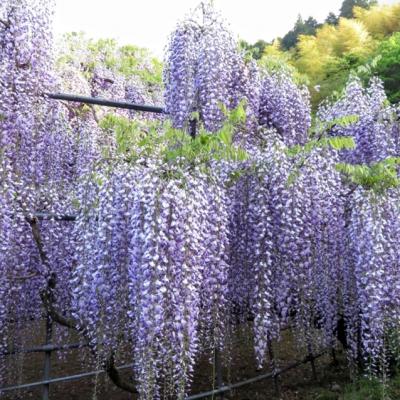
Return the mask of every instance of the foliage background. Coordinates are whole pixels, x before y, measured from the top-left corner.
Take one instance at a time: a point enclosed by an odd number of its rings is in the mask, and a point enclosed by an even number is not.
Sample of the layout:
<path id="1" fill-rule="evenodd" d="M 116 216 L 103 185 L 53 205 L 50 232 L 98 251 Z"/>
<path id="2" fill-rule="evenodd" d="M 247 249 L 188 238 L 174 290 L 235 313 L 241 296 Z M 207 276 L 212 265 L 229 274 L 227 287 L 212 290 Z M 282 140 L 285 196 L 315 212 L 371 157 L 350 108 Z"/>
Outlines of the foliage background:
<path id="1" fill-rule="evenodd" d="M 378 75 L 384 82 L 386 92 L 390 101 L 394 103 L 400 101 L 400 2 L 392 5 L 379 5 L 376 1 L 360 0 L 344 0 L 339 15 L 330 12 L 323 23 L 319 23 L 312 16 L 304 20 L 300 14 L 293 28 L 281 38 L 277 38 L 270 43 L 260 40 L 253 44 L 241 42 L 242 47 L 263 66 L 277 68 L 290 68 L 295 75 L 308 84 L 312 97 L 312 102 L 314 107 L 320 102 L 328 97 L 337 96 L 342 90 L 350 75 L 357 75 L 366 82 L 372 75 Z"/>

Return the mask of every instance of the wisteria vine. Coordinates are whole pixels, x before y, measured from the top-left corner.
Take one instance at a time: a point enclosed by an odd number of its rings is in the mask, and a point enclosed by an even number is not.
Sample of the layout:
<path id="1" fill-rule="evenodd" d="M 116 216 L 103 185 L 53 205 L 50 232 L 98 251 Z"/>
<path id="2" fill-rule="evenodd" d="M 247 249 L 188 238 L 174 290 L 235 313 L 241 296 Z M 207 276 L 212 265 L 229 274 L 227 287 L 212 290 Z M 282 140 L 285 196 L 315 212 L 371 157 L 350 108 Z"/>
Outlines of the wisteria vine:
<path id="1" fill-rule="evenodd" d="M 158 97 L 158 91 L 149 94 L 137 75 L 127 78 L 102 60 L 85 76 L 73 59 L 58 67 L 59 79 L 55 78 L 50 29 L 52 2 L 41 0 L 3 1 L 0 11 L 0 365 L 8 364 L 2 356 L 12 341 L 23 342 L 24 337 L 8 333 L 28 319 L 39 321 L 46 314 L 55 322 L 77 331 L 89 344 L 91 352 L 118 387 L 136 393 L 141 400 L 171 397 L 183 399 L 189 391 L 198 356 L 223 350 L 229 355 L 232 336 L 247 323 L 252 327 L 255 359 L 259 367 L 271 359 L 270 344 L 289 326 L 296 334 L 298 346 L 310 355 L 318 347 L 335 347 L 339 329 L 351 365 L 377 375 L 387 369 L 389 358 L 398 355 L 392 339 L 399 332 L 400 294 L 400 208 L 399 177 L 400 129 L 398 107 L 388 104 L 381 82 L 375 77 L 366 89 L 356 77 L 350 80 L 340 100 L 321 105 L 317 113 L 319 130 L 312 127 L 309 94 L 286 72 L 266 71 L 247 61 L 220 15 L 208 3 L 200 5 L 171 35 L 164 67 L 165 103 L 170 121 L 150 121 L 124 111 L 110 118 L 96 109 L 76 104 L 58 104 L 45 97 L 51 90 L 65 86 L 86 94 L 148 102 Z M 133 362 L 132 382 L 123 381 L 113 364 L 126 356 Z M 76 214 L 76 222 L 37 219 L 37 213 Z M 185 132 L 194 119 L 198 130 L 190 139 Z M 344 136 L 353 140 L 355 148 L 338 146 Z M 3 368 L 0 377 L 6 381 L 9 373 Z M 341 120 L 355 116 L 348 124 Z"/>

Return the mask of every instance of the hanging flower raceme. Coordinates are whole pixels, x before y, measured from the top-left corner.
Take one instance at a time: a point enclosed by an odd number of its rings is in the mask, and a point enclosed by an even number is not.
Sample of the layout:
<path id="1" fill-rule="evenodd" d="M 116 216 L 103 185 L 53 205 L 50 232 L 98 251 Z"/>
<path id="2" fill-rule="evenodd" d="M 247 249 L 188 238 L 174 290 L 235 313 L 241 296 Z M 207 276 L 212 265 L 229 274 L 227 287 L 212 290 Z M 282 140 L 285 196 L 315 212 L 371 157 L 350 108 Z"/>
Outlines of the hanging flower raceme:
<path id="1" fill-rule="evenodd" d="M 292 146 L 298 144 L 304 144 L 308 139 L 308 132 L 311 125 L 311 113 L 310 96 L 306 87 L 300 87 L 294 82 L 292 77 L 285 71 L 278 71 L 280 72 L 269 73 L 265 76 L 262 84 L 259 115 L 259 123 L 276 129 L 287 146 Z"/>
<path id="2" fill-rule="evenodd" d="M 57 286 L 55 290 L 56 306 L 68 312 L 71 304 L 70 273 L 74 266 L 72 254 L 74 248 L 71 223 L 45 219 L 41 222 L 34 217 L 38 214 L 56 214 L 73 213 L 72 205 L 74 181 L 82 171 L 88 169 L 87 161 L 83 169 L 78 165 L 81 160 L 78 148 L 85 147 L 84 140 L 78 140 L 68 123 L 68 119 L 61 105 L 45 98 L 45 94 L 52 91 L 54 80 L 52 76 L 52 59 L 50 18 L 53 2 L 37 0 L 31 1 L 20 0 L 2 2 L 0 9 L 1 18 L 0 27 L 0 133 L 2 173 L 0 188 L 4 205 L 4 215 L 1 240 L 2 254 L 0 265 L 1 279 L 11 279 L 12 285 L 5 282 L 3 287 L 7 289 L 7 299 L 4 304 L 7 312 L 7 322 L 16 329 L 12 337 L 14 344 L 22 348 L 28 339 L 21 328 L 27 320 L 42 318 L 43 309 L 40 295 L 46 287 L 49 277 L 53 272 L 57 277 Z M 38 229 L 40 243 L 33 237 L 32 224 Z M 93 159 L 90 151 L 84 155 L 86 160 Z M 39 245 L 44 253 L 38 251 Z"/>
<path id="3" fill-rule="evenodd" d="M 250 225 L 248 221 L 249 193 L 250 189 L 248 176 L 244 175 L 238 179 L 235 183 L 229 190 L 229 223 L 229 276 L 228 280 L 229 294 L 229 299 L 233 321 L 244 322 L 251 315 L 251 294 L 254 282 L 254 277 L 249 258 L 249 252 L 250 234 L 249 229 Z"/>
<path id="4" fill-rule="evenodd" d="M 343 266 L 343 253 L 345 233 L 345 225 L 344 218 L 346 202 L 345 195 L 346 191 L 343 186 L 341 178 L 335 167 L 339 160 L 337 152 L 327 149 L 315 151 L 311 156 L 310 161 L 303 172 L 306 178 L 306 184 L 312 191 L 310 195 L 309 223 L 313 226 L 311 256 L 313 267 L 312 275 L 313 297 L 312 304 L 314 308 L 309 318 L 312 324 L 322 326 L 325 344 L 330 346 L 334 345 L 338 321 L 341 315 L 341 303 L 338 294 L 340 286 L 339 279 Z"/>
<path id="5" fill-rule="evenodd" d="M 391 348 L 390 338 L 399 328 L 399 316 L 400 260 L 398 248 L 400 237 L 400 223 L 399 194 L 397 189 L 391 190 L 384 194 L 360 188 L 353 193 L 351 204 L 351 213 L 348 224 L 348 236 L 349 256 L 346 260 L 346 265 L 344 281 L 346 291 L 345 295 L 347 300 L 344 304 L 348 325 L 348 340 L 354 362 L 359 361 L 361 356 L 366 367 L 373 373 L 387 369 L 388 359 L 396 349 Z"/>
<path id="6" fill-rule="evenodd" d="M 75 316 L 87 331 L 100 354 L 105 355 L 118 349 L 118 345 L 124 341 L 126 332 L 127 316 L 124 307 L 128 291 L 126 277 L 128 265 L 129 233 L 126 222 L 134 193 L 132 189 L 137 181 L 135 170 L 130 171 L 123 168 L 117 168 L 108 176 L 101 173 L 88 175 L 77 190 L 77 198 L 81 211 L 75 224 L 76 248 L 75 258 L 76 264 L 71 283 L 73 288 L 74 308 Z"/>
<path id="7" fill-rule="evenodd" d="M 277 297 L 280 289 L 284 294 L 288 288 L 283 287 L 290 282 L 281 280 L 285 273 L 280 266 L 276 240 L 279 234 L 279 222 L 281 221 L 282 205 L 287 188 L 287 183 L 289 164 L 285 152 L 286 148 L 274 132 L 270 131 L 265 152 L 255 153 L 255 175 L 250 177 L 247 217 L 247 229 L 249 233 L 248 252 L 247 257 L 251 269 L 250 274 L 253 287 L 250 291 L 251 297 L 251 309 L 254 316 L 254 334 L 255 352 L 258 364 L 262 365 L 266 358 L 267 349 L 272 340 L 279 337 L 281 319 L 279 315 L 280 306 Z"/>
<path id="8" fill-rule="evenodd" d="M 197 61 L 196 57 L 198 36 L 200 33 L 198 27 L 194 24 L 189 23 L 178 26 L 174 34 L 171 39 L 166 67 L 164 71 L 164 79 L 167 89 L 165 93 L 165 103 L 167 111 L 171 116 L 175 127 L 180 128 L 184 127 L 190 117 L 190 114 L 195 110 L 196 102 L 195 77 L 196 75 Z"/>
<path id="9" fill-rule="evenodd" d="M 207 17 L 198 50 L 197 69 L 195 79 L 195 86 L 197 90 L 198 104 L 195 104 L 195 111 L 196 107 L 200 113 L 206 129 L 210 131 L 215 131 L 220 128 L 224 119 L 224 115 L 221 109 L 221 104 L 228 105 L 229 97 L 233 94 L 229 92 L 229 83 L 232 79 L 232 68 L 230 64 L 233 60 L 236 50 L 236 45 L 231 35 L 222 24 L 214 20 L 215 16 L 210 13 Z"/>
<path id="10" fill-rule="evenodd" d="M 32 200 L 32 188 L 28 188 L 18 179 L 9 160 L 4 157 L 0 156 L 0 282 L 0 374 L 0 382 L 4 383 L 5 379 L 16 379 L 16 371 L 8 368 L 11 361 L 9 357 L 3 359 L 2 354 L 8 350 L 8 346 L 24 347 L 30 339 L 22 333 L 27 321 L 41 318 L 42 314 L 40 292 L 45 284 L 46 269 L 41 261 L 28 224 L 26 207 Z"/>
<path id="11" fill-rule="evenodd" d="M 230 266 L 228 263 L 228 236 L 229 232 L 228 227 L 229 220 L 228 211 L 228 201 L 226 191 L 224 187 L 224 182 L 217 174 L 211 178 L 215 181 L 211 185 L 203 186 L 201 195 L 206 199 L 206 204 L 204 205 L 203 216 L 205 224 L 201 242 L 203 249 L 202 260 L 203 270 L 201 292 L 201 326 L 203 343 L 209 348 L 213 349 L 222 347 L 227 332 L 228 316 L 228 273 Z"/>
<path id="12" fill-rule="evenodd" d="M 334 121 L 344 117 L 354 117 L 358 120 L 344 127 L 339 124 L 335 124 L 332 128 L 330 134 L 338 136 L 350 136 L 354 138 L 356 145 L 355 150 L 343 151 L 343 159 L 347 162 L 358 164 L 369 164 L 380 161 L 388 157 L 396 155 L 396 150 L 395 123 L 396 115 L 392 106 L 387 105 L 387 98 L 384 91 L 382 82 L 377 78 L 373 78 L 368 87 L 364 89 L 359 79 L 353 78 L 347 85 L 343 97 L 333 104 L 327 103 L 321 106 L 318 112 L 318 117 L 325 122 Z"/>
<path id="13" fill-rule="evenodd" d="M 167 391 L 182 398 L 192 373 L 194 359 L 198 346 L 197 326 L 200 309 L 199 291 L 201 282 L 202 266 L 200 258 L 201 247 L 201 226 L 195 206 L 202 206 L 201 198 L 187 192 L 175 181 L 163 182 L 156 176 L 150 176 L 140 185 L 136 207 L 138 217 L 132 219 L 133 239 L 131 243 L 132 255 L 129 272 L 130 280 L 130 300 L 133 311 L 131 331 L 135 342 L 135 369 L 140 385 L 139 389 L 143 398 L 154 398 L 160 396 L 160 388 L 154 383 L 164 381 Z"/>
<path id="14" fill-rule="evenodd" d="M 179 24 L 175 31 L 172 35 L 166 57 L 164 78 L 166 90 L 165 95 L 166 110 L 171 116 L 175 127 L 182 128 L 186 127 L 194 112 L 199 113 L 200 120 L 208 131 L 216 131 L 221 127 L 225 117 L 222 106 L 230 109 L 236 107 L 240 100 L 246 99 L 249 106 L 249 115 L 255 116 L 256 112 L 258 94 L 257 85 L 257 74 L 255 65 L 246 66 L 242 56 L 237 51 L 238 46 L 232 35 L 219 15 L 209 4 L 202 4 L 191 17 Z"/>
<path id="15" fill-rule="evenodd" d="M 292 320 L 307 345 L 312 345 L 312 331 L 317 327 L 323 327 L 324 339 L 327 344 L 334 344 L 334 336 L 340 312 L 338 295 L 339 281 L 337 275 L 341 269 L 343 249 L 344 227 L 344 203 L 343 189 L 339 173 L 334 169 L 339 157 L 327 149 L 320 150 L 314 149 L 299 166 L 298 161 L 288 158 L 288 151 L 285 145 L 270 132 L 268 141 L 267 152 L 256 157 L 257 172 L 252 181 L 248 209 L 248 221 L 251 234 L 248 257 L 250 265 L 255 269 L 249 275 L 254 277 L 253 304 L 256 354 L 260 363 L 264 361 L 268 341 L 279 336 L 280 328 Z"/>
<path id="16" fill-rule="evenodd" d="M 2 95 L 0 101 L 0 113 L 2 117 L 0 121 L 0 137 L 2 148 L 6 149 L 8 155 L 14 159 L 25 173 L 33 173 L 32 168 L 35 164 L 27 160 L 31 152 L 39 150 L 37 145 L 42 138 L 38 131 L 38 114 L 44 110 L 42 97 L 46 87 L 50 83 L 49 67 L 52 60 L 49 56 L 51 39 L 48 27 L 48 21 L 51 7 L 48 2 L 39 1 L 29 2 L 21 0 L 15 3 L 8 1 L 2 4 L 2 22 L 0 26 L 0 81 Z M 36 115 L 32 111 L 37 111 Z"/>
<path id="17" fill-rule="evenodd" d="M 348 188 L 343 197 L 346 211 L 343 217 L 345 224 L 342 265 L 340 309 L 343 314 L 347 337 L 348 354 L 351 361 L 368 368 L 371 373 L 385 372 L 387 368 L 387 358 L 391 351 L 389 340 L 396 328 L 398 305 L 391 295 L 397 291 L 399 253 L 394 243 L 398 240 L 398 193 L 395 189 L 375 190 L 373 186 Z M 341 158 L 348 163 L 361 164 L 365 168 L 389 157 L 398 155 L 397 144 L 398 136 L 396 116 L 393 107 L 387 105 L 387 101 L 381 81 L 377 79 L 371 80 L 369 88 L 364 89 L 358 79 L 354 79 L 348 83 L 344 96 L 335 103 L 322 105 L 318 114 L 323 121 L 332 121 L 351 116 L 356 117 L 356 121 L 346 125 L 334 124 L 331 130 L 331 135 L 341 135 L 352 136 L 356 143 L 356 149 L 342 151 Z"/>
<path id="18" fill-rule="evenodd" d="M 227 285 L 226 240 L 227 220 L 223 191 L 206 176 L 196 172 L 177 178 L 169 178 L 158 167 L 150 168 L 115 165 L 111 172 L 101 174 L 83 184 L 79 198 L 83 212 L 76 223 L 77 249 L 77 263 L 71 283 L 74 295 L 74 315 L 88 332 L 92 343 L 99 354 L 105 356 L 118 352 L 123 344 L 130 347 L 135 365 L 134 370 L 141 398 L 152 399 L 161 396 L 161 386 L 165 392 L 182 399 L 191 380 L 195 358 L 201 346 L 221 346 L 224 336 L 226 309 L 224 299 Z"/>
<path id="19" fill-rule="evenodd" d="M 14 235 L 14 230 L 19 226 L 14 219 L 14 214 L 11 207 L 14 194 L 14 189 L 12 183 L 9 178 L 11 174 L 10 166 L 0 157 L 0 272 L 0 361 L 0 384 L 3 383 L 5 364 L 5 360 L 2 355 L 6 351 L 7 339 L 7 332 L 9 327 L 8 320 L 10 317 L 10 294 L 16 285 L 15 281 L 11 275 L 11 269 L 9 263 L 16 254 L 10 252 L 10 242 Z"/>
<path id="20" fill-rule="evenodd" d="M 52 70 L 53 55 L 51 46 L 52 42 L 50 19 L 53 5 L 51 1 L 38 0 L 32 1 L 19 0 L 2 4 L 3 16 L 0 26 L 1 35 L 0 56 L 0 81 L 2 96 L 0 100 L 0 141 L 6 155 L 12 161 L 14 171 L 25 183 L 42 187 L 56 185 L 56 191 L 60 192 L 63 186 L 69 184 L 75 177 L 74 172 L 76 161 L 73 147 L 81 140 L 76 138 L 68 123 L 68 118 L 62 106 L 53 100 L 45 100 L 45 94 L 53 91 L 55 86 Z"/>

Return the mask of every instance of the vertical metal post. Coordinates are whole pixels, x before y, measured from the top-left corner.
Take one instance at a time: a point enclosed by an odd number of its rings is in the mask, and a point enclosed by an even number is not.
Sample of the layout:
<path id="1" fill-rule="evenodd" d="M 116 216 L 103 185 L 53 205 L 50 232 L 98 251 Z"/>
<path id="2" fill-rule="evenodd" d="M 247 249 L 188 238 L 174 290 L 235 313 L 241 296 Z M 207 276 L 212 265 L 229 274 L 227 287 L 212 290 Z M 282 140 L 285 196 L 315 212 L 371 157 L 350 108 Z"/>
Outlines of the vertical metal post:
<path id="1" fill-rule="evenodd" d="M 196 137 L 197 131 L 197 120 L 198 119 L 194 118 L 189 121 L 189 132 L 190 136 L 194 139 Z"/>
<path id="2" fill-rule="evenodd" d="M 316 380 L 317 380 L 317 375 L 315 365 L 315 358 L 312 351 L 312 346 L 310 341 L 308 338 L 307 348 L 308 346 L 308 357 L 309 357 L 312 370 L 313 379 Z"/>
<path id="3" fill-rule="evenodd" d="M 332 364 L 336 366 L 337 364 L 338 366 L 338 361 L 336 355 L 336 351 L 334 347 L 333 346 L 331 350 Z"/>
<path id="4" fill-rule="evenodd" d="M 46 350 L 45 353 L 44 372 L 43 376 L 43 380 L 47 381 L 50 377 L 51 359 L 51 354 L 52 350 Z M 46 340 L 45 344 L 47 345 L 51 344 L 53 329 L 53 323 L 51 318 L 49 314 L 47 314 L 46 317 Z M 42 399 L 45 400 L 49 400 L 49 395 L 50 385 L 49 383 L 43 385 L 43 392 Z"/>
<path id="5" fill-rule="evenodd" d="M 272 342 L 269 338 L 267 344 L 268 348 L 268 352 L 270 360 L 271 369 L 272 369 L 274 375 L 273 379 L 274 381 L 274 385 L 277 397 L 280 398 L 280 391 L 279 376 L 276 374 L 277 368 L 275 359 L 272 344 Z"/>
<path id="6" fill-rule="evenodd" d="M 217 389 L 221 388 L 223 385 L 222 371 L 222 367 L 220 353 L 218 348 L 215 348 L 214 353 L 215 376 L 214 378 L 216 382 Z M 221 400 L 224 398 L 224 394 L 222 393 L 218 396 Z"/>

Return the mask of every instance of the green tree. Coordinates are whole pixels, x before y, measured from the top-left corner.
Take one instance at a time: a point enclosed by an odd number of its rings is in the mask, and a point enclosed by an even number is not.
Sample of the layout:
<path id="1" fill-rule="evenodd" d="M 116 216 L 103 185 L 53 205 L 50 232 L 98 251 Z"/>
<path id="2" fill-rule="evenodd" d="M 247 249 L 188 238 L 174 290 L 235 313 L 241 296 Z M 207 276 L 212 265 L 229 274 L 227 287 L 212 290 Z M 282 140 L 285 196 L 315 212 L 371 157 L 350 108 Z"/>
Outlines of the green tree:
<path id="1" fill-rule="evenodd" d="M 270 44 L 263 40 L 259 40 L 253 44 L 251 44 L 245 41 L 246 40 L 241 40 L 239 44 L 241 48 L 250 54 L 253 58 L 257 60 L 261 59 L 265 49 L 265 48 Z"/>
<path id="2" fill-rule="evenodd" d="M 282 45 L 283 49 L 288 50 L 296 46 L 298 39 L 300 35 L 315 35 L 317 28 L 321 26 L 315 18 L 311 17 L 304 21 L 300 15 L 299 15 L 293 29 L 286 34 L 282 39 Z"/>
<path id="3" fill-rule="evenodd" d="M 387 4 L 372 7 L 367 9 L 356 7 L 352 10 L 356 19 L 363 23 L 363 24 L 372 36 L 380 40 L 396 32 L 400 31 L 400 2 L 391 5 Z"/>
<path id="4" fill-rule="evenodd" d="M 331 12 L 330 12 L 325 20 L 325 24 L 333 25 L 337 25 L 339 21 L 339 19 L 337 15 L 335 13 Z"/>
<path id="5" fill-rule="evenodd" d="M 374 5 L 378 4 L 377 0 L 344 0 L 341 7 L 340 12 L 340 17 L 351 18 L 354 16 L 353 13 L 353 8 L 356 6 L 367 9 Z"/>
<path id="6" fill-rule="evenodd" d="M 376 54 L 380 57 L 375 70 L 378 76 L 383 80 L 388 97 L 391 102 L 400 102 L 400 32 L 397 32 L 381 43 Z"/>

